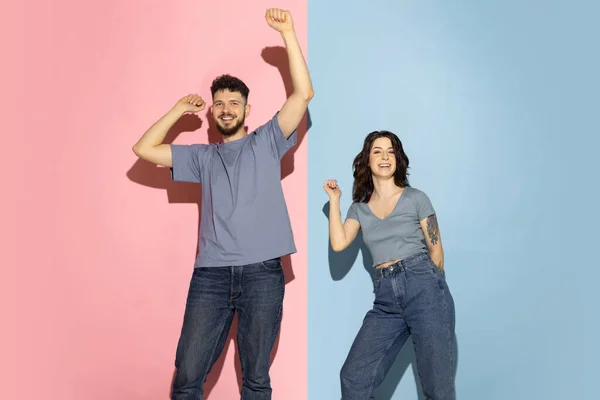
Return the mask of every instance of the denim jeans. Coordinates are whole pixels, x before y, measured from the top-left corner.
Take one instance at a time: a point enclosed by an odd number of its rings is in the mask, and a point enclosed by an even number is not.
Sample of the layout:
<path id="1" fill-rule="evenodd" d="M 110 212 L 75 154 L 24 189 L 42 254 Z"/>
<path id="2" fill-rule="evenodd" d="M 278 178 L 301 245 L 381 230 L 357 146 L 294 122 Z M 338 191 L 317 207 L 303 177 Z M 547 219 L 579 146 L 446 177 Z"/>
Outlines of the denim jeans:
<path id="1" fill-rule="evenodd" d="M 181 334 L 177 348 L 175 364 L 177 370 L 172 389 L 172 400 L 202 400 L 203 385 L 213 365 L 222 353 L 235 312 L 238 312 L 238 325 L 237 340 L 243 378 L 241 400 L 264 400 L 271 399 L 272 390 L 270 383 L 270 354 L 280 327 L 285 284 L 281 260 L 278 258 L 251 265 L 227 267 L 196 268 L 193 273 L 189 289 Z"/>
<path id="2" fill-rule="evenodd" d="M 373 392 L 382 382 L 408 337 L 412 336 L 416 356 L 417 370 L 425 398 L 429 400 L 455 400 L 453 359 L 455 320 L 454 302 L 444 277 L 425 252 L 408 257 L 386 268 L 376 270 L 375 297 L 373 308 L 367 312 L 362 325 L 355 339 L 340 373 L 343 400 L 358 399 L 362 400 L 373 399 Z"/>

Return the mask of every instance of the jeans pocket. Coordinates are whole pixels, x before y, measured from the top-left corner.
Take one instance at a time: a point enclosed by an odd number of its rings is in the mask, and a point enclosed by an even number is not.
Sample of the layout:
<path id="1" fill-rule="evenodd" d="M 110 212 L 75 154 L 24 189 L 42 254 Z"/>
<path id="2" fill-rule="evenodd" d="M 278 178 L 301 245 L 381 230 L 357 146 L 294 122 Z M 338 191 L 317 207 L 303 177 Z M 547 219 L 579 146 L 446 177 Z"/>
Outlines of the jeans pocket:
<path id="1" fill-rule="evenodd" d="M 280 258 L 276 258 L 272 259 L 261 262 L 262 266 L 268 270 L 277 271 L 282 269 L 282 265 L 281 260 Z"/>
<path id="2" fill-rule="evenodd" d="M 406 270 L 413 274 L 419 275 L 430 274 L 434 273 L 434 269 L 438 269 L 437 268 L 433 262 L 429 261 L 422 261 L 424 262 L 420 262 L 417 264 L 404 266 Z"/>
<path id="3" fill-rule="evenodd" d="M 445 278 L 445 271 L 444 273 L 443 269 L 439 269 L 436 265 L 435 267 L 435 271 L 437 271 L 442 278 Z"/>

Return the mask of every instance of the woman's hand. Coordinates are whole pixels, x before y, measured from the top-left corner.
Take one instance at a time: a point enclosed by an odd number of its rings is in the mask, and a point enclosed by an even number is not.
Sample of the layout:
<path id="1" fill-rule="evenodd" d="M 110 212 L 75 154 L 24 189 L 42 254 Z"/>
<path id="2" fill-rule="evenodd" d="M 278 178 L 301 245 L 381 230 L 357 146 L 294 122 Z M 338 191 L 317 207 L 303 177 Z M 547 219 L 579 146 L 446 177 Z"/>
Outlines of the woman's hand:
<path id="1" fill-rule="evenodd" d="M 328 195 L 331 201 L 332 200 L 339 200 L 341 197 L 342 192 L 341 191 L 338 185 L 336 180 L 327 180 L 324 185 L 323 187 L 325 191 Z"/>

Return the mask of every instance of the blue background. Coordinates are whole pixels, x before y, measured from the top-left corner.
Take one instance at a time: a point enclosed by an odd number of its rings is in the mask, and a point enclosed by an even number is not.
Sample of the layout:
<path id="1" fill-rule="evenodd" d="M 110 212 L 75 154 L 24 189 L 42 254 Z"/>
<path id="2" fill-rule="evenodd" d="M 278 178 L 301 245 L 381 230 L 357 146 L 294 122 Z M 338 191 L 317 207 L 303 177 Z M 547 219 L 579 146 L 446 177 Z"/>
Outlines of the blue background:
<path id="1" fill-rule="evenodd" d="M 316 94 L 311 106 L 312 125 L 309 140 L 309 400 L 340 399 L 339 371 L 373 297 L 368 258 L 359 242 L 344 253 L 331 253 L 328 240 L 327 197 L 321 186 L 327 178 L 337 179 L 342 187 L 342 217 L 351 203 L 352 173 L 351 164 L 368 132 L 385 128 L 398 134 L 410 159 L 410 184 L 428 193 L 437 211 L 446 258 L 447 279 L 456 303 L 458 356 L 457 395 L 459 400 L 592 399 L 598 370 L 600 326 L 595 295 L 600 277 L 598 230 L 598 171 L 600 81 L 598 5 L 591 1 L 477 1 L 439 2 L 309 0 L 309 63 Z M 376 393 L 376 399 L 418 399 L 416 379 L 411 367 L 414 357 L 410 338 L 381 388 Z"/>

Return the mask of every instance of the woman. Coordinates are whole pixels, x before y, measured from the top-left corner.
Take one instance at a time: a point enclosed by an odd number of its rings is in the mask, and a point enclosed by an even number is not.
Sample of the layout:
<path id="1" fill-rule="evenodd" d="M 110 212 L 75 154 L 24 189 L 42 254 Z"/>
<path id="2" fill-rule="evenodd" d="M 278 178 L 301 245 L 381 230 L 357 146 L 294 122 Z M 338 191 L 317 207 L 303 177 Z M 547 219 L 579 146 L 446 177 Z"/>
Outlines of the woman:
<path id="1" fill-rule="evenodd" d="M 372 399 L 374 389 L 380 385 L 408 337 L 412 334 L 421 386 L 427 400 L 455 400 L 453 361 L 454 333 L 455 324 L 454 301 L 444 278 L 444 255 L 435 212 L 427 194 L 409 186 L 407 175 L 409 161 L 397 136 L 389 131 L 374 131 L 366 137 L 362 151 L 357 155 L 353 164 L 354 172 L 353 202 L 342 225 L 340 206 L 341 191 L 335 180 L 328 180 L 323 187 L 330 198 L 330 241 L 334 251 L 342 251 L 352 243 L 361 228 L 364 241 L 372 256 L 376 271 L 375 300 L 372 308 L 366 315 L 341 371 L 342 399 Z"/>

